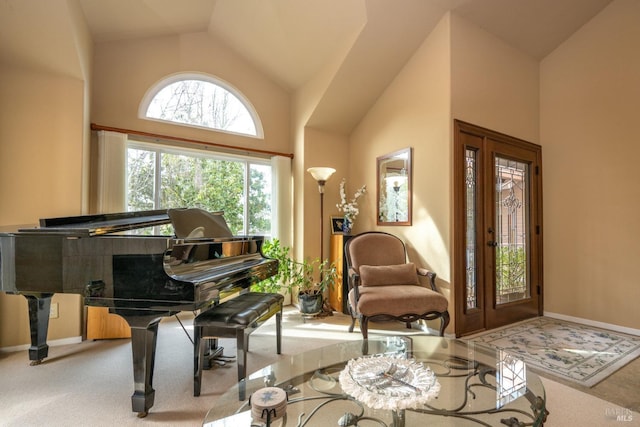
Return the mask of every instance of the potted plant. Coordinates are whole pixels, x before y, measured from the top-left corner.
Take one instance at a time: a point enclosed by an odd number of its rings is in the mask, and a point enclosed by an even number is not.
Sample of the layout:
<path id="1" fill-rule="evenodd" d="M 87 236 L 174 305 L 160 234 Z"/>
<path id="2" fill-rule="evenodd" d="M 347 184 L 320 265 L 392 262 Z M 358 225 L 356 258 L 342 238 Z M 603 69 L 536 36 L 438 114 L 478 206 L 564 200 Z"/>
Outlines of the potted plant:
<path id="1" fill-rule="evenodd" d="M 275 293 L 280 292 L 282 288 L 289 292 L 289 284 L 291 280 L 295 266 L 293 259 L 290 256 L 290 247 L 281 246 L 279 239 L 272 239 L 264 241 L 261 250 L 262 254 L 266 257 L 278 260 L 278 271 L 272 276 L 259 282 L 252 284 L 251 290 L 257 292 L 262 292 Z"/>
<path id="2" fill-rule="evenodd" d="M 310 262 L 306 260 L 298 264 L 298 270 L 295 281 L 298 291 L 299 309 L 304 314 L 317 314 L 323 310 L 324 294 L 334 284 L 337 277 L 337 271 L 335 265 L 326 259 L 322 260 L 318 259 Z"/>
<path id="3" fill-rule="evenodd" d="M 279 292 L 283 290 L 287 293 L 297 293 L 300 311 L 305 314 L 316 314 L 322 310 L 324 300 L 323 296 L 328 289 L 333 286 L 337 277 L 337 268 L 325 258 L 322 262 L 319 258 L 311 261 L 305 259 L 301 262 L 294 260 L 290 255 L 290 248 L 282 246 L 277 238 L 264 242 L 262 249 L 263 256 L 279 260 L 278 273 L 262 281 L 252 285 L 252 290 L 260 292 Z"/>

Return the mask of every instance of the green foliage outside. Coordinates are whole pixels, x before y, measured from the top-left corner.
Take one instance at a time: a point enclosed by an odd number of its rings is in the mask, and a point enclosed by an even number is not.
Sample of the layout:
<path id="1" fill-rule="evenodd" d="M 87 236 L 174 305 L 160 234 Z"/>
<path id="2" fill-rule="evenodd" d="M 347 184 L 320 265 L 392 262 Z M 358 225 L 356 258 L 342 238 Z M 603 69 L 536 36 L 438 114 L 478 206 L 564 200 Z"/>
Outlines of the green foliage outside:
<path id="1" fill-rule="evenodd" d="M 244 230 L 245 186 L 246 166 L 250 167 L 248 189 L 248 234 L 269 235 L 271 227 L 270 174 L 269 167 L 257 164 L 248 164 L 242 161 L 223 160 L 200 156 L 193 156 L 141 149 L 129 148 L 128 153 L 128 210 L 133 211 L 161 208 L 197 207 L 210 211 L 224 211 L 224 216 L 233 234 L 238 235 Z M 264 241 L 262 248 L 263 255 L 279 260 L 279 269 L 277 274 L 252 286 L 252 290 L 262 292 L 289 292 L 310 293 L 323 292 L 333 285 L 337 277 L 337 271 L 334 264 L 321 259 L 297 261 L 292 258 L 290 248 L 282 246 L 277 238 Z M 156 208 L 155 167 L 158 154 L 161 158 L 159 205 Z M 166 226 L 165 232 L 171 233 L 170 226 Z"/>
<path id="2" fill-rule="evenodd" d="M 234 235 L 242 234 L 244 229 L 245 189 L 245 170 L 247 163 L 240 161 L 223 160 L 205 157 L 163 153 L 139 149 L 129 149 L 128 170 L 128 210 L 133 211 L 155 209 L 156 204 L 155 173 L 156 156 L 161 154 L 161 184 L 158 208 L 198 207 L 210 211 L 224 211 L 224 216 Z M 251 164 L 249 169 L 248 226 L 248 234 L 270 234 L 271 226 L 271 218 L 270 183 L 259 165 Z"/>
<path id="3" fill-rule="evenodd" d="M 496 263 L 497 267 L 496 275 L 497 287 L 498 293 L 507 293 L 511 291 L 521 291 L 526 288 L 526 283 L 527 263 L 525 249 L 521 247 L 517 248 L 505 247 L 496 247 Z"/>

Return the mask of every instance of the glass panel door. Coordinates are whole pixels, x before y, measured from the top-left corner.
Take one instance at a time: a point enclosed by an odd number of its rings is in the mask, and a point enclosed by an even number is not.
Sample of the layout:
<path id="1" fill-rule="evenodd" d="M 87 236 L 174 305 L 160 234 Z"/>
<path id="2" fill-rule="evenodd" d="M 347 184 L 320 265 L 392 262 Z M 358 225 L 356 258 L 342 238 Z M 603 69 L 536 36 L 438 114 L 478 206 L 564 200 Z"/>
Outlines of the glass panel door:
<path id="1" fill-rule="evenodd" d="M 542 213 L 540 202 L 541 180 L 540 170 L 541 158 L 541 146 L 455 120 L 456 133 L 455 138 L 454 202 L 455 208 L 454 237 L 455 245 L 454 276 L 456 336 L 461 336 L 509 324 L 542 314 L 542 235 L 541 231 Z"/>
<path id="2" fill-rule="evenodd" d="M 529 189 L 529 165 L 525 163 L 495 156 L 495 195 L 496 237 L 495 256 L 496 304 L 498 305 L 529 298 L 531 293 L 528 270 L 528 259 L 529 203 L 528 199 Z"/>

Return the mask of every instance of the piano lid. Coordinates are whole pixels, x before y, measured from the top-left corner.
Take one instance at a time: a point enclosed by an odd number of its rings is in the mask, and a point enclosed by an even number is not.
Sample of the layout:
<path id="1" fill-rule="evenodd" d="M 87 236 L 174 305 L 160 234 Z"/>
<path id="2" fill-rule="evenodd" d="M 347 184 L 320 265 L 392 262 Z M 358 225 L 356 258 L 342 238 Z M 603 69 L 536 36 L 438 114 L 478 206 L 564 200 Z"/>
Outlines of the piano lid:
<path id="1" fill-rule="evenodd" d="M 105 214 L 101 214 L 54 218 L 40 219 L 40 227 L 28 228 L 22 228 L 18 230 L 21 233 L 62 234 L 83 237 L 90 237 L 142 228 L 171 223 L 166 209 L 162 210 L 153 210 Z"/>

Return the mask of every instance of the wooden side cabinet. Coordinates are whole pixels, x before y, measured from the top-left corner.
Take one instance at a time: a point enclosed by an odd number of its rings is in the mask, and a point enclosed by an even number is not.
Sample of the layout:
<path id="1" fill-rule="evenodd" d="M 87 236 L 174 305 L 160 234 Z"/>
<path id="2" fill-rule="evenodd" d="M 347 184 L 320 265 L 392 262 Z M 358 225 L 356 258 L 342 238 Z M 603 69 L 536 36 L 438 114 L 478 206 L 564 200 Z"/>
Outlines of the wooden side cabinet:
<path id="1" fill-rule="evenodd" d="M 336 267 L 337 273 L 336 281 L 333 286 L 329 291 L 329 302 L 332 309 L 338 311 L 348 314 L 348 301 L 347 297 L 348 291 L 348 281 L 347 264 L 344 252 L 344 245 L 352 236 L 348 235 L 336 234 L 331 236 L 330 245 L 330 257 L 329 261 L 333 263 Z"/>

